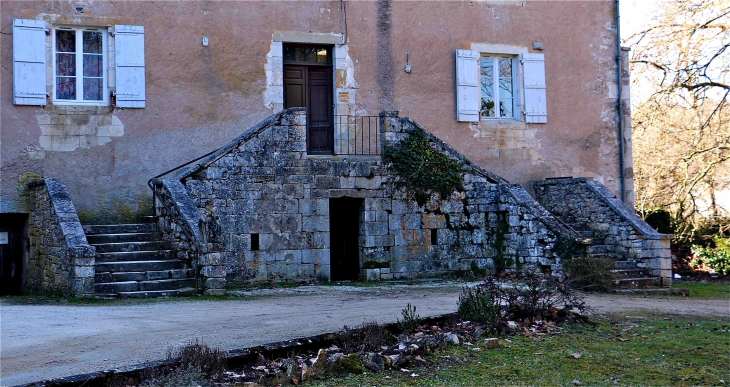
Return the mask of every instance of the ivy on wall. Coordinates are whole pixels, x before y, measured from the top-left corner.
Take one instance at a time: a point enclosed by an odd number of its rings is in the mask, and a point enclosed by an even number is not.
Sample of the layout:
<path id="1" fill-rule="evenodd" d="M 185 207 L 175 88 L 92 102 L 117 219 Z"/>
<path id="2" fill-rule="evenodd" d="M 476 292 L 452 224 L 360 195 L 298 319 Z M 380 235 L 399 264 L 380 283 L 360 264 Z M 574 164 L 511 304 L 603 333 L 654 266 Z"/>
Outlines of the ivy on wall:
<path id="1" fill-rule="evenodd" d="M 435 150 L 430 146 L 426 132 L 419 128 L 415 128 L 401 142 L 395 145 L 386 144 L 384 151 L 383 158 L 390 172 L 400 178 L 396 182 L 397 186 L 405 187 L 410 196 L 421 205 L 425 204 L 432 192 L 438 193 L 443 200 L 457 190 L 463 190 L 463 177 L 461 173 L 462 162 L 453 159 Z"/>

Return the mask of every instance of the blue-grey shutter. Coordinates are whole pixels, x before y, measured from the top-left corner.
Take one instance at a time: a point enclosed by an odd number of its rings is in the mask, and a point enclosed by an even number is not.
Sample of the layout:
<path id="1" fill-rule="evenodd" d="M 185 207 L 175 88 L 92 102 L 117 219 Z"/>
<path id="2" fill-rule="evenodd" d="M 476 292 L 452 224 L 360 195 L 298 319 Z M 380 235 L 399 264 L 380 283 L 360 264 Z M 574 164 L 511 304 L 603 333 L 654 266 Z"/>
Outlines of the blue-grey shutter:
<path id="1" fill-rule="evenodd" d="M 122 108 L 145 108 L 145 69 L 144 46 L 144 26 L 116 25 L 114 28 L 115 39 L 114 43 L 115 51 L 115 73 L 116 87 L 115 91 L 116 101 L 116 106 Z"/>
<path id="2" fill-rule="evenodd" d="M 457 121 L 470 122 L 479 122 L 479 116 L 480 97 L 479 88 L 479 52 L 460 49 L 456 51 L 456 74 L 457 96 Z"/>
<path id="3" fill-rule="evenodd" d="M 37 105 L 42 106 L 46 105 L 46 29 L 45 22 L 41 20 L 13 19 L 13 86 L 14 104 L 21 105 Z"/>
<path id="4" fill-rule="evenodd" d="M 527 53 L 523 55 L 524 82 L 525 94 L 525 118 L 527 123 L 547 123 L 546 85 L 545 66 L 545 61 L 544 54 L 540 53 Z"/>

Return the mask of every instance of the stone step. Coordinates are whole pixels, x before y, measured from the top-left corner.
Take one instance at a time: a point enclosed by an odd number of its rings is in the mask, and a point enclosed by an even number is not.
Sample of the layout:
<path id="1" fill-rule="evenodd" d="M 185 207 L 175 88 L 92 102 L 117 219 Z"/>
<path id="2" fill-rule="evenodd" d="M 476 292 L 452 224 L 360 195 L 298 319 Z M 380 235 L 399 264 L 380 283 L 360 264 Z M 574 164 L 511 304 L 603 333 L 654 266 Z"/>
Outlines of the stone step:
<path id="1" fill-rule="evenodd" d="M 612 278 L 615 279 L 640 278 L 650 278 L 651 276 L 648 269 L 642 269 L 636 268 L 638 269 L 621 269 L 611 270 Z"/>
<path id="2" fill-rule="evenodd" d="M 96 273 L 103 273 L 107 272 L 111 273 L 130 272 L 143 272 L 162 271 L 180 269 L 186 269 L 186 263 L 180 260 L 149 260 L 145 261 L 99 262 L 95 264 Z"/>
<path id="3" fill-rule="evenodd" d="M 86 235 L 103 234 L 135 233 L 158 232 L 158 227 L 156 223 L 139 223 L 137 224 L 129 224 L 107 225 L 84 225 L 83 228 Z"/>
<path id="4" fill-rule="evenodd" d="M 637 267 L 638 262 L 633 260 L 616 260 L 615 262 L 615 266 L 614 266 L 616 270 L 632 269 L 636 269 Z"/>
<path id="5" fill-rule="evenodd" d="M 165 297 L 182 296 L 195 295 L 195 288 L 184 288 L 182 289 L 171 290 L 149 291 L 125 292 L 118 293 L 118 296 L 122 298 L 148 298 Z"/>
<path id="6" fill-rule="evenodd" d="M 166 241 L 138 241 L 134 242 L 107 243 L 97 244 L 89 243 L 96 248 L 97 254 L 101 253 L 122 252 L 156 251 L 161 250 L 168 250 L 170 247 L 170 243 Z"/>
<path id="7" fill-rule="evenodd" d="M 660 288 L 662 285 L 661 278 L 657 277 L 646 277 L 642 278 L 632 278 L 616 279 L 612 280 L 613 287 L 617 289 L 633 289 L 656 288 Z"/>
<path id="8" fill-rule="evenodd" d="M 96 273 L 95 278 L 95 283 L 121 282 L 128 281 L 143 281 L 169 279 L 181 279 L 192 278 L 194 277 L 194 273 L 193 269 L 175 269 L 171 270 L 154 271 L 140 272 L 123 272 L 109 273 L 111 272 Z"/>
<path id="9" fill-rule="evenodd" d="M 587 250 L 588 254 L 592 255 L 593 256 L 600 254 L 615 254 L 615 246 L 608 245 L 602 244 L 597 244 L 594 240 L 594 244 L 588 246 Z"/>
<path id="10" fill-rule="evenodd" d="M 95 292 L 98 294 L 115 294 L 123 292 L 136 292 L 140 291 L 144 292 L 153 291 L 167 291 L 193 287 L 195 286 L 195 279 L 171 279 L 169 280 L 141 281 L 109 282 L 111 283 L 95 283 Z"/>
<path id="11" fill-rule="evenodd" d="M 96 258 L 96 262 L 99 263 L 129 261 L 151 261 L 174 260 L 178 259 L 175 251 L 171 250 L 158 250 L 156 251 L 141 251 L 117 252 L 97 253 Z"/>
<path id="12" fill-rule="evenodd" d="M 137 242 L 154 241 L 159 241 L 161 237 L 160 233 L 154 232 L 145 232 L 143 233 L 125 233 L 103 234 L 97 234 L 87 235 L 87 239 L 88 243 L 93 245 L 111 243 Z"/>
<path id="13" fill-rule="evenodd" d="M 144 215 L 142 216 L 138 216 L 138 219 L 139 223 L 157 223 L 158 217 L 151 215 Z"/>

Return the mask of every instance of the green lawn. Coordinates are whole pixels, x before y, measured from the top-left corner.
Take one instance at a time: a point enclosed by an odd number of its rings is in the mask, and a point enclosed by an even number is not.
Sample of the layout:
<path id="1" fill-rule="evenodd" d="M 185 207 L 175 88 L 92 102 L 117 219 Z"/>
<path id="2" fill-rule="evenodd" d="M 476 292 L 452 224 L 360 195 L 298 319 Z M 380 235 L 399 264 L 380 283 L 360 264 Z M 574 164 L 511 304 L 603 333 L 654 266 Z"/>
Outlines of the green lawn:
<path id="1" fill-rule="evenodd" d="M 672 286 L 673 288 L 684 289 L 689 289 L 691 298 L 700 298 L 723 299 L 730 299 L 730 282 L 693 282 L 675 281 Z"/>
<path id="2" fill-rule="evenodd" d="M 508 385 L 541 386 L 712 386 L 730 382 L 730 335 L 727 321 L 710 320 L 660 319 L 650 319 L 614 321 L 602 320 L 596 326 L 576 325 L 569 327 L 560 335 L 527 337 L 522 336 L 506 337 L 500 341 L 504 348 L 477 351 L 473 349 L 481 344 L 450 346 L 442 353 L 432 353 L 427 358 L 436 364 L 428 368 L 413 368 L 406 372 L 398 370 L 358 375 L 331 376 L 305 383 L 314 386 L 496 386 Z M 572 354 L 581 354 L 577 360 Z"/>

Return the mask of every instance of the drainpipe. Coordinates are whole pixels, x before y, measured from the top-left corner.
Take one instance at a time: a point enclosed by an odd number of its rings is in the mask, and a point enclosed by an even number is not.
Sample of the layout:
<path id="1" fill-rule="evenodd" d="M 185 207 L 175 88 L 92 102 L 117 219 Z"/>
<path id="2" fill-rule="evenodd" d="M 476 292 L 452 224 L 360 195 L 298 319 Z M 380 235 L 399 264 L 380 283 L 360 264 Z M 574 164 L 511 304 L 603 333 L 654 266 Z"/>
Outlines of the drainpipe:
<path id="1" fill-rule="evenodd" d="M 617 27 L 616 42 L 617 84 L 617 92 L 618 128 L 619 150 L 620 183 L 621 197 L 622 202 L 626 203 L 625 177 L 624 154 L 623 123 L 622 83 L 622 57 L 620 27 L 620 8 L 619 4 L 620 0 L 615 0 L 616 16 L 616 23 Z"/>

